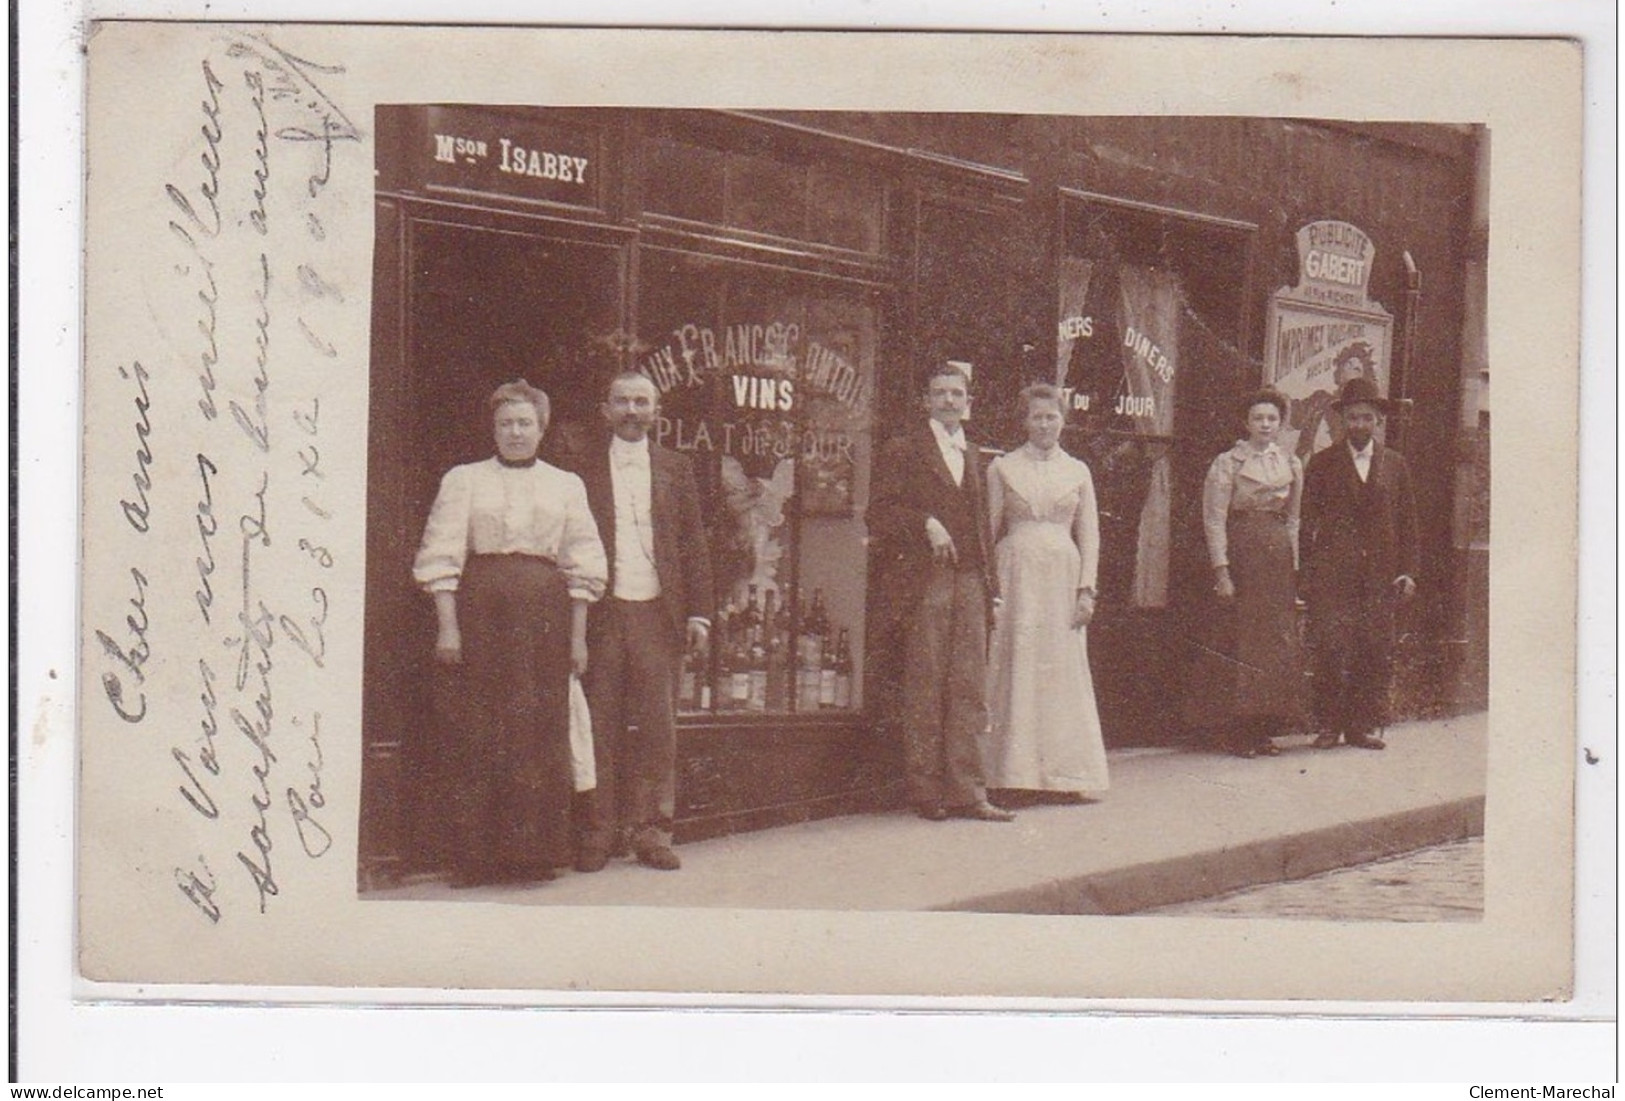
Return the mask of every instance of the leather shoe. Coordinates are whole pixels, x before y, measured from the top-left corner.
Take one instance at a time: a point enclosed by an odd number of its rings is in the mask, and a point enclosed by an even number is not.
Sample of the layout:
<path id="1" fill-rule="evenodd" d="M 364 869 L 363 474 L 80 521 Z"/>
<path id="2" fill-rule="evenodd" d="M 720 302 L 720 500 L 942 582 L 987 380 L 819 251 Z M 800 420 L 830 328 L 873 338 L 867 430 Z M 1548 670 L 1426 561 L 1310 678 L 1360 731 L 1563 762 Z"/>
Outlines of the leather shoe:
<path id="1" fill-rule="evenodd" d="M 1325 732 L 1316 736 L 1312 743 L 1313 748 L 1318 749 L 1329 749 L 1334 748 L 1339 744 L 1341 737 L 1337 732 Z"/>
<path id="2" fill-rule="evenodd" d="M 967 806 L 952 809 L 948 813 L 953 817 L 989 822 L 1012 822 L 1017 817 L 1014 813 L 994 806 L 984 800 Z"/>
<path id="3" fill-rule="evenodd" d="M 576 855 L 573 866 L 576 871 L 582 873 L 595 873 L 602 870 L 607 866 L 609 855 L 606 849 L 596 846 L 582 847 Z"/>
<path id="4" fill-rule="evenodd" d="M 1385 750 L 1385 742 L 1379 737 L 1367 734 L 1351 734 L 1346 737 L 1347 744 L 1359 748 L 1371 750 Z"/>
<path id="5" fill-rule="evenodd" d="M 667 871 L 678 870 L 681 866 L 681 861 L 677 854 L 668 846 L 661 844 L 651 844 L 638 848 L 635 855 L 639 863 L 657 870 Z"/>
<path id="6" fill-rule="evenodd" d="M 943 806 L 933 804 L 917 806 L 916 811 L 919 817 L 928 821 L 937 822 L 945 821 L 949 816 L 948 812 Z"/>

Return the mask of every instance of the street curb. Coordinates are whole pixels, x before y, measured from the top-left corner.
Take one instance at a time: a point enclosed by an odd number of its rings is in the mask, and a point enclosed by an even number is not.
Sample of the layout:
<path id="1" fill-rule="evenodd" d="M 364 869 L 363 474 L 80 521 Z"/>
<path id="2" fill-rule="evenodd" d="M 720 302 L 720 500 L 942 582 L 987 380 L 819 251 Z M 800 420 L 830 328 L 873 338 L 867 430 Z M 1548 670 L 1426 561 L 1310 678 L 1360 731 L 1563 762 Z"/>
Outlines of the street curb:
<path id="1" fill-rule="evenodd" d="M 1035 884 L 1016 890 L 965 898 L 932 907 L 935 911 L 1054 915 L 1124 915 L 1224 894 L 1249 887 L 1297 879 L 1445 843 L 1483 835 L 1485 799 L 1482 795 L 1246 844 Z"/>

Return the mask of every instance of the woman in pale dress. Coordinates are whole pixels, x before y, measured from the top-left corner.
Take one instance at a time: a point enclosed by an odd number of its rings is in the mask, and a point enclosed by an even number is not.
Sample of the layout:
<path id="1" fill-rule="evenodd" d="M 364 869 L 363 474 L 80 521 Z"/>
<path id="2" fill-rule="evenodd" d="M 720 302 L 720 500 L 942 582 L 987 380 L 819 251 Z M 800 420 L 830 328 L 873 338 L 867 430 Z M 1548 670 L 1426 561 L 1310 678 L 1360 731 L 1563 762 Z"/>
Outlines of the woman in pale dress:
<path id="1" fill-rule="evenodd" d="M 1279 391 L 1264 389 L 1251 396 L 1244 407 L 1248 437 L 1214 459 L 1203 486 L 1203 522 L 1219 608 L 1202 617 L 1206 628 L 1192 671 L 1186 707 L 1188 725 L 1210 729 L 1229 752 L 1244 758 L 1279 755 L 1273 737 L 1302 720 L 1302 667 L 1297 635 L 1294 580 L 1304 469 L 1299 459 L 1277 441 L 1286 416 L 1288 401 Z"/>
<path id="2" fill-rule="evenodd" d="M 989 690 L 990 734 L 983 754 L 986 786 L 1009 802 L 1014 791 L 1065 793 L 1071 800 L 1108 788 L 1107 764 L 1087 653 L 1087 626 L 1093 616 L 1099 553 L 1099 533 L 1095 491 L 1088 466 L 1058 446 L 1064 419 L 1062 394 L 1054 385 L 1034 384 L 1021 391 L 1028 442 L 989 465 L 988 500 L 1000 597 L 990 649 Z"/>
<path id="3" fill-rule="evenodd" d="M 458 729 L 452 731 L 454 790 L 448 793 L 455 833 L 453 885 L 549 880 L 571 860 L 570 808 L 573 785 L 568 720 L 568 678 L 586 671 L 586 606 L 601 596 L 608 580 L 605 555 L 581 479 L 535 458 L 549 419 L 548 395 L 521 380 L 499 386 L 489 399 L 497 455 L 482 461 L 453 467 L 443 478 L 414 565 L 414 579 L 434 598 L 437 620 L 436 661 L 463 669 Z"/>

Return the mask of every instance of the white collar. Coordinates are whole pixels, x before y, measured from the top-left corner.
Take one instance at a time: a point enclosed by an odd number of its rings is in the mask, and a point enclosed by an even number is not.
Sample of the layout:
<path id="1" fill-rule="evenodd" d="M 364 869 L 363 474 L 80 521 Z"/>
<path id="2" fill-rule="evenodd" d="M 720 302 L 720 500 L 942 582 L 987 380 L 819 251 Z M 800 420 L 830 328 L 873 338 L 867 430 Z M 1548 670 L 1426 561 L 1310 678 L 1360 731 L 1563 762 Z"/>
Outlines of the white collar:
<path id="1" fill-rule="evenodd" d="M 951 435 L 937 418 L 931 416 L 929 423 L 939 446 L 949 446 L 962 451 L 966 449 L 967 444 L 962 425 L 958 427 Z"/>
<path id="2" fill-rule="evenodd" d="M 1363 449 L 1359 449 L 1355 448 L 1352 442 L 1346 441 L 1346 445 L 1350 451 L 1351 455 L 1357 459 L 1364 458 L 1371 458 L 1374 454 L 1375 437 L 1371 437 Z"/>
<path id="3" fill-rule="evenodd" d="M 1279 456 L 1281 451 L 1278 441 L 1272 441 L 1262 449 L 1254 448 L 1249 439 L 1238 440 L 1234 450 L 1236 454 L 1244 458 L 1254 456 L 1272 455 Z"/>
<path id="4" fill-rule="evenodd" d="M 610 446 L 610 458 L 619 465 L 637 463 L 647 464 L 649 459 L 649 441 L 647 437 L 635 442 L 626 440 L 616 435 L 611 437 Z"/>

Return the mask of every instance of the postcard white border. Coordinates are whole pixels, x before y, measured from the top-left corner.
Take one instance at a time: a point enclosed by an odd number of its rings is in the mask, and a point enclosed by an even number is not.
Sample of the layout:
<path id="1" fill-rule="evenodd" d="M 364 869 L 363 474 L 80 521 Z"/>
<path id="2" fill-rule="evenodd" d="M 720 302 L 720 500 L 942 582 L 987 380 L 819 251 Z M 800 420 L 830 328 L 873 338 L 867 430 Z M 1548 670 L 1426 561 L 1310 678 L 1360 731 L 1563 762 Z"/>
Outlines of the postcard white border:
<path id="1" fill-rule="evenodd" d="M 19 737 L 24 772 L 22 881 L 29 885 L 24 900 L 20 944 L 26 961 L 23 974 L 24 1019 L 45 1033 L 47 1020 L 69 1026 L 57 1031 L 61 1039 L 30 1046 L 25 1028 L 25 1053 L 36 1068 L 56 1068 L 56 1073 L 24 1070 L 26 1076 L 86 1078 L 89 1066 L 101 1064 L 104 1057 L 137 1059 L 132 1065 L 154 1065 L 146 1060 L 171 1049 L 179 1029 L 196 1027 L 212 1037 L 231 1022 L 244 1023 L 243 1014 L 259 1016 L 262 1011 L 240 1010 L 229 1012 L 182 1007 L 171 1010 L 118 1010 L 102 1006 L 96 1013 L 54 1001 L 51 995 L 62 993 L 52 962 L 68 959 L 65 941 L 44 937 L 52 925 L 62 938 L 72 921 L 61 921 L 62 907 L 71 902 L 69 839 L 61 834 L 62 815 L 37 798 L 53 781 L 71 773 L 71 755 L 54 735 L 71 707 L 61 689 L 52 692 L 50 671 L 71 668 L 74 647 L 72 621 L 51 623 L 40 604 L 25 603 L 21 609 L 23 638 L 29 641 L 19 656 Z M 73 501 L 78 493 L 72 470 L 62 467 L 60 451 L 53 451 L 37 441 L 77 437 L 72 388 L 61 386 L 71 377 L 60 370 L 49 373 L 56 385 L 40 388 L 43 372 L 24 372 L 18 397 L 28 417 L 19 444 L 24 449 L 21 462 L 23 534 L 20 548 L 26 571 L 33 556 L 75 545 L 73 519 L 31 510 L 30 504 L 44 500 Z M 72 85 L 79 55 L 71 53 L 75 32 L 68 12 L 49 12 L 50 26 L 24 21 L 25 49 L 35 47 L 21 58 L 23 86 L 34 94 L 25 96 L 25 132 L 31 139 L 19 158 L 24 175 L 22 224 L 26 227 L 47 225 L 52 219 L 32 220 L 30 214 L 49 212 L 30 203 L 31 189 L 46 183 L 51 163 L 57 171 L 50 178 L 60 183 L 43 194 L 72 195 L 76 185 L 72 169 L 76 159 L 73 129 L 50 145 L 30 134 L 30 121 L 42 113 L 57 121 L 78 102 Z M 1611 423 L 1598 424 L 1613 407 L 1613 379 L 1607 370 L 1612 333 L 1599 333 L 1597 325 L 1587 324 L 1582 431 L 1586 446 L 1582 484 L 1585 504 L 1586 531 L 1582 576 L 1587 608 L 1612 608 L 1612 586 L 1605 563 L 1612 557 L 1611 533 L 1613 477 L 1605 462 L 1612 436 Z M 1248 23 L 1261 5 L 1242 16 L 1232 12 L 1227 23 L 1208 13 L 1183 11 L 1176 29 L 1330 31 L 1353 33 L 1401 29 L 1419 33 L 1546 33 L 1581 30 L 1583 12 L 1569 11 L 1567 25 L 1515 25 L 1506 14 L 1462 4 L 1454 21 L 1436 8 L 1424 18 L 1404 11 L 1406 5 L 1385 5 L 1384 22 L 1372 26 L 1373 10 L 1366 7 L 1358 17 L 1309 5 L 1292 5 L 1290 14 L 1275 13 L 1274 22 Z M 52 226 L 53 237 L 35 236 L 32 250 L 28 228 L 23 233 L 25 318 L 61 317 L 62 329 L 37 324 L 24 329 L 23 363 L 30 365 L 72 354 L 78 329 L 76 297 L 58 294 L 45 303 L 36 302 L 29 288 L 75 286 L 76 220 L 68 218 L 65 225 Z M 1610 946 L 1598 947 L 1595 937 L 1587 935 L 1587 921 L 1611 924 L 1610 891 L 1614 825 L 1611 813 L 1600 824 L 1591 821 L 1603 796 L 1605 810 L 1613 805 L 1612 773 L 1606 786 L 1582 774 L 1579 796 L 1581 807 L 1581 959 L 1595 952 L 1597 963 L 1610 972 L 1615 958 Z M 1613 665 L 1612 644 L 1599 615 L 1582 617 L 1581 740 L 1591 745 L 1593 731 L 1604 736 L 1610 727 Z M 1171 1007 L 1181 1015 L 1170 1019 L 1151 1017 L 1090 1018 L 1103 1033 L 1149 1020 L 1161 1025 L 1197 1024 L 1191 1036 L 1200 1048 L 1211 1048 L 1213 1033 L 1204 1040 L 1195 1035 L 1204 1027 L 1223 1032 L 1244 1019 L 1245 1027 L 1301 1032 L 1301 1020 L 1281 1020 L 1259 1026 L 1257 1018 L 1200 1021 L 1184 1016 L 1194 1010 L 1217 1011 L 1221 1006 L 1180 1003 Z M 329 1034 L 350 1018 L 367 1016 L 335 1010 L 303 1010 L 295 1012 L 263 1011 L 281 1029 L 306 1036 L 305 1045 L 315 1054 L 331 1046 L 314 1039 L 317 1032 Z M 1587 256 L 1588 274 L 1585 290 L 1587 319 L 1611 316 L 1612 272 L 1594 270 L 1611 265 L 1612 257 Z M 239 5 L 211 5 L 208 14 L 217 18 L 297 18 L 315 13 L 315 5 Z M 1598 1001 L 1598 993 L 1611 993 L 1615 985 L 1591 982 L 1599 967 L 1581 966 L 1574 1007 L 1582 1015 L 1606 1011 L 1606 999 Z M 1612 73 L 1611 44 L 1598 29 L 1607 19 L 1595 12 L 1586 45 L 1592 60 L 1591 79 Z M 1596 232 L 1600 225 L 1612 226 L 1612 211 L 1598 197 L 1598 186 L 1592 185 L 1587 201 L 1587 244 L 1600 248 L 1599 242 L 1612 242 L 1614 234 Z M 202 5 L 135 5 L 92 5 L 93 15 L 153 14 L 151 6 L 169 15 L 201 16 Z M 1587 121 L 1591 134 L 1612 134 L 1612 97 L 1588 89 L 1588 101 L 1594 111 Z M 1329 1036 L 1319 1058 L 1349 1058 L 1363 1069 L 1369 1064 L 1372 1048 L 1363 1044 L 1350 1047 Z M 902 12 L 898 20 L 917 26 L 955 15 L 974 25 L 976 13 L 938 6 L 930 13 Z M 146 1042 L 114 1042 L 113 1030 L 104 1028 L 110 1015 L 129 1018 L 117 1026 L 124 1038 L 134 1040 L 155 1017 L 174 1016 Z M 1025 24 L 1020 6 L 1000 11 L 1000 26 L 1042 28 L 1053 14 L 1032 13 Z M 1611 182 L 1612 166 L 1595 163 L 1613 147 L 1599 151 L 1595 140 L 1587 146 L 1588 170 Z M 596 5 L 590 18 L 602 22 L 626 21 L 625 5 Z M 1415 1030 L 1425 1033 L 1441 1022 L 1411 1019 L 1403 1022 L 1374 1022 L 1402 1033 Z M 854 5 L 845 25 L 871 26 L 875 5 Z M 498 22 L 507 17 L 493 5 L 481 5 L 475 14 L 460 8 L 458 19 L 486 18 Z M 353 4 L 356 18 L 394 18 L 382 5 Z M 55 577 L 51 591 L 72 595 L 73 578 Z M 713 5 L 693 18 L 700 22 L 723 21 L 714 14 L 728 5 Z M 490 1016 L 488 1027 L 493 1039 L 501 1035 L 503 1015 L 499 1013 Z M 1168 24 L 1155 26 L 1115 23 L 1110 29 L 1171 29 Z M 1427 1041 L 1435 1055 L 1444 1051 L 1452 1042 L 1442 1037 Z M 671 1019 L 682 1024 L 696 1023 L 706 1015 L 685 1014 Z M 468 1013 L 453 1016 L 459 1028 L 473 1023 Z M 412 1015 L 423 1022 L 444 1017 L 440 1012 Z M 1452 1006 L 1427 1006 L 1425 1013 L 1451 1012 Z M 36 44 L 51 41 L 60 45 L 52 54 Z M 562 5 L 555 5 L 554 18 L 569 19 Z M 1394 1013 L 1396 1006 L 1366 1007 L 1381 1013 Z M 1018 1023 L 1026 1018 L 992 1018 L 993 1022 Z M 35 277 L 39 274 L 55 275 L 59 262 L 63 279 Z M 731 1047 L 737 1036 L 724 1030 L 725 1044 Z M 1357 1011 L 1362 1007 L 1339 1005 L 1338 1012 Z M 220 1071 L 244 1064 L 216 1063 Z M 1312 1037 L 1298 1051 L 1314 1050 Z M 1498 1050 L 1506 1051 L 1507 1039 L 1496 1040 Z M 966 1018 L 960 1023 L 986 1022 L 987 1018 Z M 262 1073 L 273 1073 L 272 1066 L 261 1064 Z M 91 1051 L 100 1053 L 90 1062 L 84 1056 Z M 1251 1013 L 1263 1008 L 1255 1004 L 1245 1007 Z M 782 13 L 788 20 L 798 14 L 793 10 Z M 227 1049 L 241 1053 L 236 1044 L 227 1044 Z M 650 21 L 645 11 L 635 21 Z M 900 1016 L 891 1019 L 904 1023 L 911 1018 Z M 29 1005 L 37 995 L 44 1004 Z M 1139 1051 L 1131 1043 L 1124 1053 Z M 61 844 L 46 847 L 47 838 Z M 331 18 L 331 8 L 319 15 Z M 566 1020 L 568 1014 L 548 1014 Z M 1117 1066 L 1142 1065 L 1124 1061 Z M 1602 5 L 1576 5 L 1583 9 Z M 826 7 L 820 15 L 833 15 Z"/>

